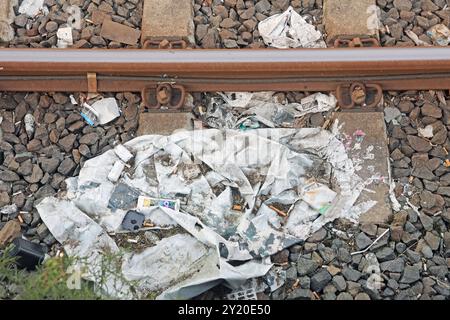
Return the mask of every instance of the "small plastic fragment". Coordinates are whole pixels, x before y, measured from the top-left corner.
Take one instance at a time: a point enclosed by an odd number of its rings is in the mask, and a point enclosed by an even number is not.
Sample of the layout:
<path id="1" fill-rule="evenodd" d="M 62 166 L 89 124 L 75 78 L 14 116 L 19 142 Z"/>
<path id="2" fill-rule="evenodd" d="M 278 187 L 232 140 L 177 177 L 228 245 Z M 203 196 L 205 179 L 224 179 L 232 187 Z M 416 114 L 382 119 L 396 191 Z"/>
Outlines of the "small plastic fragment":
<path id="1" fill-rule="evenodd" d="M 114 164 L 109 174 L 108 175 L 108 179 L 112 182 L 117 182 L 119 179 L 125 167 L 125 165 L 122 161 L 118 160 L 114 163 Z"/>
<path id="2" fill-rule="evenodd" d="M 66 48 L 73 45 L 72 28 L 70 27 L 66 27 L 64 28 L 59 28 L 57 32 L 57 39 L 58 37 L 57 46 L 59 48 Z"/>
<path id="3" fill-rule="evenodd" d="M 231 293 L 227 295 L 227 299 L 230 300 L 258 300 L 257 297 L 256 292 L 254 288 L 250 288 L 250 289 L 240 291 L 236 291 Z"/>
<path id="4" fill-rule="evenodd" d="M 21 238 L 16 238 L 13 242 L 13 248 L 10 254 L 14 257 L 17 257 L 17 264 L 19 268 L 23 268 L 29 270 L 34 270 L 40 264 L 44 261 L 45 255 L 43 248 L 38 244 L 32 242 Z"/>
<path id="5" fill-rule="evenodd" d="M 81 115 L 86 121 L 89 125 L 94 126 L 98 124 L 103 125 L 108 123 L 120 116 L 120 112 L 115 98 L 106 98 L 95 102 L 91 105 L 84 103 Z"/>
<path id="6" fill-rule="evenodd" d="M 446 159 L 444 163 L 444 165 L 446 168 L 450 167 L 450 160 L 448 159 Z"/>
<path id="7" fill-rule="evenodd" d="M 157 206 L 171 209 L 177 211 L 179 211 L 180 205 L 180 200 L 162 199 L 154 198 L 143 196 L 139 196 L 138 200 L 137 209 L 140 210 L 144 210 L 152 207 L 156 207 Z"/>
<path id="8" fill-rule="evenodd" d="M 125 147 L 121 144 L 118 144 L 114 149 L 114 151 L 119 158 L 124 162 L 126 163 L 132 159 L 133 158 L 133 154 Z"/>
<path id="9" fill-rule="evenodd" d="M 431 28 L 427 31 L 427 35 L 432 39 L 433 43 L 438 45 L 441 46 L 445 46 L 449 45 L 450 41 L 450 29 L 446 26 L 442 24 L 437 24 Z"/>
<path id="10" fill-rule="evenodd" d="M 22 14 L 26 14 L 28 17 L 32 18 L 39 14 L 39 12 L 44 11 L 44 0 L 23 0 L 20 6 L 18 11 Z"/>
<path id="11" fill-rule="evenodd" d="M 129 211 L 125 216 L 123 221 L 122 223 L 122 227 L 123 229 L 135 232 L 139 230 L 142 226 L 145 220 L 145 216 L 142 214 L 138 212 L 134 211 Z"/>
<path id="12" fill-rule="evenodd" d="M 80 114 L 84 119 L 90 126 L 94 126 L 97 125 L 98 121 L 98 114 L 91 106 L 84 102 L 82 112 L 81 110 Z"/>
<path id="13" fill-rule="evenodd" d="M 31 140 L 32 135 L 33 136 L 35 128 L 35 119 L 33 115 L 31 114 L 26 114 L 24 118 L 25 129 L 28 136 Z"/>

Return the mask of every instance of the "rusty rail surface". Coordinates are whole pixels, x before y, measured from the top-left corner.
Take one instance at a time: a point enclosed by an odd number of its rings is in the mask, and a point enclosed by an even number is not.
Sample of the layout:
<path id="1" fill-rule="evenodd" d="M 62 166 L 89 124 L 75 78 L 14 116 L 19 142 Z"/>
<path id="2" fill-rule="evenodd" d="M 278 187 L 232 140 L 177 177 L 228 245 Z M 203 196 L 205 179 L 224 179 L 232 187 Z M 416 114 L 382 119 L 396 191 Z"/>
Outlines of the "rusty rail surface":
<path id="1" fill-rule="evenodd" d="M 173 81 L 186 86 L 189 91 L 232 90 L 265 90 L 270 88 L 296 90 L 322 90 L 335 88 L 337 84 L 345 82 L 367 81 L 380 83 L 386 90 L 423 89 L 450 89 L 450 48 L 359 48 L 355 49 L 301 49 L 279 50 L 274 49 L 248 50 L 119 50 L 21 49 L 0 49 L 0 90 L 87 91 L 87 74 L 97 74 L 98 91 L 140 91 L 143 85 L 155 84 L 161 81 Z"/>
<path id="2" fill-rule="evenodd" d="M 367 85 L 378 90 L 407 90 L 450 89 L 450 48 L 442 47 L 414 48 L 291 49 L 285 50 L 274 49 L 206 50 L 183 49 L 179 50 L 137 49 L 0 49 L 0 91 L 63 91 L 70 92 L 79 91 L 100 92 L 147 91 L 162 84 L 174 84 L 190 92 L 201 91 L 253 91 L 272 90 L 295 91 L 334 91 L 340 88 L 355 88 L 360 89 L 359 85 Z"/>

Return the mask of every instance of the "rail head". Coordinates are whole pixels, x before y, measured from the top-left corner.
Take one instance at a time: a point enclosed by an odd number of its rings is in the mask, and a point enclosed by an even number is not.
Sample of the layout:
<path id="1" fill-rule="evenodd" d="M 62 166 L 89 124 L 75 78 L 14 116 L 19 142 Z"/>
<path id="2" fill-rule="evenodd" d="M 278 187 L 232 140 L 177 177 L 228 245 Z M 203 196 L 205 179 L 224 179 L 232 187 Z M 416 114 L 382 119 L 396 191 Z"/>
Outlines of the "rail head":
<path id="1" fill-rule="evenodd" d="M 156 76 L 166 74 L 170 76 L 221 77 L 245 77 L 250 78 L 294 76 L 334 76 L 395 74 L 407 74 L 441 72 L 450 72 L 450 47 L 412 47 L 410 48 L 358 48 L 318 49 L 211 49 L 151 50 L 134 49 L 0 49 L 0 75 L 81 75 L 91 72 L 110 75 L 137 75 Z"/>

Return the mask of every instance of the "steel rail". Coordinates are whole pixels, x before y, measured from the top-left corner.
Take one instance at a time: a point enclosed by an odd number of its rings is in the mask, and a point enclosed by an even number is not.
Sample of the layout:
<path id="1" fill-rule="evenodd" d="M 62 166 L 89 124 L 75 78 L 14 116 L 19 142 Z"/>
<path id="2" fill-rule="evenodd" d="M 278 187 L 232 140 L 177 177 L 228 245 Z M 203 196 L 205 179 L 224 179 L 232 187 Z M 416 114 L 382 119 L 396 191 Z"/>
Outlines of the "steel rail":
<path id="1" fill-rule="evenodd" d="M 87 91 L 89 86 L 88 73 L 96 75 L 95 88 L 100 92 L 140 91 L 145 87 L 155 87 L 162 82 L 174 82 L 185 87 L 189 91 L 208 91 L 227 90 L 231 91 L 294 90 L 308 91 L 335 90 L 337 86 L 357 81 L 362 82 L 376 82 L 385 90 L 405 90 L 450 89 L 450 48 L 442 47 L 415 48 L 363 48 L 341 49 L 298 49 L 280 50 L 276 49 L 204 50 L 194 50 L 90 49 L 0 49 L 0 91 Z"/>
<path id="2" fill-rule="evenodd" d="M 373 82 L 381 84 L 384 90 L 409 90 L 448 89 L 450 85 L 450 73 L 442 74 L 414 74 L 390 76 L 363 76 L 341 77 L 329 77 L 325 78 L 315 77 L 255 79 L 242 78 L 238 79 L 222 78 L 181 78 L 134 76 L 97 76 L 97 92 L 112 92 L 139 91 L 146 86 L 155 87 L 159 83 L 165 82 L 182 84 L 189 92 L 226 91 L 260 91 L 264 90 L 291 91 L 333 91 L 341 84 L 357 82 Z M 52 92 L 61 91 L 65 92 L 86 91 L 88 86 L 87 77 L 78 76 L 0 76 L 0 91 L 23 91 Z"/>

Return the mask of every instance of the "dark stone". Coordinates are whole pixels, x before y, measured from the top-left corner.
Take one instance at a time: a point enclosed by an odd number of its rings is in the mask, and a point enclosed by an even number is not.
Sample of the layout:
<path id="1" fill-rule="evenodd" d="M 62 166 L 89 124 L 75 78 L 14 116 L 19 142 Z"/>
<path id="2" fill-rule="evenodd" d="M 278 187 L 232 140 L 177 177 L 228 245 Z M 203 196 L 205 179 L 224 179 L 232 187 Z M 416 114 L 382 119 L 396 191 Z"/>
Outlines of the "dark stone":
<path id="1" fill-rule="evenodd" d="M 400 278 L 400 283 L 410 284 L 415 282 L 419 280 L 420 278 L 420 269 L 416 266 L 406 266 L 404 269 L 404 270 L 401 280 Z"/>
<path id="2" fill-rule="evenodd" d="M 323 269 L 321 269 L 315 274 L 311 278 L 311 287 L 313 291 L 318 292 L 322 291 L 325 287 L 332 279 L 332 278 L 330 274 L 327 270 Z"/>
<path id="3" fill-rule="evenodd" d="M 300 257 L 297 262 L 297 271 L 299 275 L 299 276 L 310 275 L 316 271 L 319 266 L 318 263 L 310 259 L 308 259 L 304 257 Z"/>

